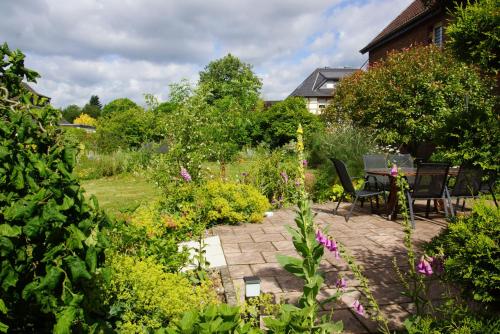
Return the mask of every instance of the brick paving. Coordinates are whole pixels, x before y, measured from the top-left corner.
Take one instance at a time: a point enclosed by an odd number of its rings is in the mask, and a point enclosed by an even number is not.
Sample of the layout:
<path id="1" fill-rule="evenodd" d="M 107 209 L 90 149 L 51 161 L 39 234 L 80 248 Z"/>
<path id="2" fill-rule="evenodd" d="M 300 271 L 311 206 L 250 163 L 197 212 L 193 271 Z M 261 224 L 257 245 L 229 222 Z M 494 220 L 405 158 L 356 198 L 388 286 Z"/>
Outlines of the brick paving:
<path id="1" fill-rule="evenodd" d="M 405 269 L 405 250 L 402 243 L 404 235 L 400 221 L 390 221 L 378 215 L 371 214 L 368 208 L 357 208 L 347 224 L 343 217 L 349 208 L 350 203 L 343 203 L 339 210 L 339 215 L 333 215 L 333 203 L 313 205 L 316 223 L 326 227 L 335 238 L 344 245 L 347 249 L 364 268 L 364 273 L 370 283 L 370 287 L 382 310 L 389 320 L 391 329 L 401 328 L 402 323 L 412 309 L 409 299 L 401 294 L 402 288 L 398 280 L 393 264 L 394 257 L 401 269 Z M 277 300 L 295 303 L 302 293 L 302 281 L 284 270 L 277 262 L 276 254 L 296 255 L 290 236 L 286 229 L 287 225 L 294 226 L 295 213 L 293 209 L 283 209 L 274 212 L 273 216 L 265 218 L 263 224 L 244 224 L 236 226 L 217 226 L 212 229 L 213 234 L 219 235 L 228 267 L 229 274 L 239 299 L 243 300 L 244 287 L 243 276 L 257 276 L 261 278 L 261 288 L 263 293 L 272 293 Z M 324 305 L 321 312 L 326 313 L 334 311 L 334 320 L 343 320 L 345 333 L 367 333 L 376 332 L 377 325 L 371 321 L 354 313 L 350 308 L 355 299 L 364 298 L 358 283 L 354 278 L 347 265 L 342 259 L 337 259 L 326 251 L 320 268 L 325 272 L 325 285 L 318 296 L 318 300 L 324 300 L 336 292 L 335 283 L 340 274 L 348 280 L 349 289 L 338 302 Z M 417 248 L 440 232 L 446 225 L 443 215 L 433 214 L 429 220 L 418 216 L 414 233 L 414 243 Z M 433 289 L 435 298 L 439 299 L 439 287 Z"/>

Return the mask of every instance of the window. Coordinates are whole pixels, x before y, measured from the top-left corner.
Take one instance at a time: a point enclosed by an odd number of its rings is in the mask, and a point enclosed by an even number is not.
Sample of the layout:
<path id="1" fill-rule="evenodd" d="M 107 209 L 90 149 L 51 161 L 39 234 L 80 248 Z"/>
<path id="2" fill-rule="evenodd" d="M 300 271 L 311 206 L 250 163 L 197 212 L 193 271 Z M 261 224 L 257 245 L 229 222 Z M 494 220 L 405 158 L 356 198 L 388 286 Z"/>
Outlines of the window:
<path id="1" fill-rule="evenodd" d="M 443 41 L 443 28 L 442 24 L 441 24 L 434 26 L 433 35 L 433 40 L 434 44 L 440 47 L 442 47 Z"/>
<path id="2" fill-rule="evenodd" d="M 334 81 L 328 81 L 326 82 L 319 88 L 324 89 L 333 89 L 335 86 L 336 82 Z"/>

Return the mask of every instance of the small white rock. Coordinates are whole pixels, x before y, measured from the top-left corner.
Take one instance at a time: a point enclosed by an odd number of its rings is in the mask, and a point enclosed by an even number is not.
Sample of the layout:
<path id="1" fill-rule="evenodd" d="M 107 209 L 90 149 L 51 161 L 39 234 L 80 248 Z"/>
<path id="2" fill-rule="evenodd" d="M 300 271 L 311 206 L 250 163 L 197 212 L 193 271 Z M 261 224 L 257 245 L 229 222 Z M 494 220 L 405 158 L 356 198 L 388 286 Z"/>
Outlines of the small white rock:
<path id="1" fill-rule="evenodd" d="M 267 212 L 265 212 L 264 215 L 266 217 L 272 217 L 274 213 L 271 211 Z"/>

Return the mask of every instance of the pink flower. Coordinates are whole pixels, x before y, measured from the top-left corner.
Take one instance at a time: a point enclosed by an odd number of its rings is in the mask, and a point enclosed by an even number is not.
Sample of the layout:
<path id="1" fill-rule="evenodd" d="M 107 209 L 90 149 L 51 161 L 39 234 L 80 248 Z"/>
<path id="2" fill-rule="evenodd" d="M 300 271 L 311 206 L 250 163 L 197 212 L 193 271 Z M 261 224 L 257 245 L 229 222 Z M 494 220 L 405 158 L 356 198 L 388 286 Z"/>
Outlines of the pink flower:
<path id="1" fill-rule="evenodd" d="M 320 230 L 318 230 L 316 234 L 316 240 L 322 245 L 324 245 L 326 241 L 327 238 L 322 234 Z"/>
<path id="2" fill-rule="evenodd" d="M 397 176 L 398 172 L 398 169 L 396 164 L 393 164 L 392 169 L 391 167 L 391 171 L 390 173 L 392 177 L 393 177 Z"/>
<path id="3" fill-rule="evenodd" d="M 364 308 L 360 302 L 358 301 L 360 300 L 355 300 L 352 306 L 354 309 L 356 313 L 363 316 L 365 312 Z"/>
<path id="4" fill-rule="evenodd" d="M 430 263 L 422 257 L 420 261 L 417 265 L 417 270 L 418 272 L 427 276 L 431 276 L 433 273 L 432 267 Z"/>
<path id="5" fill-rule="evenodd" d="M 347 283 L 345 279 L 343 277 L 339 279 L 337 279 L 335 286 L 340 289 L 344 289 L 343 290 L 347 287 Z"/>
<path id="6" fill-rule="evenodd" d="M 192 179 L 188 171 L 183 167 L 181 167 L 181 169 L 180 173 L 182 177 L 186 182 L 190 182 Z"/>
<path id="7" fill-rule="evenodd" d="M 308 166 L 308 162 L 305 158 L 302 162 L 303 166 L 306 167 Z"/>

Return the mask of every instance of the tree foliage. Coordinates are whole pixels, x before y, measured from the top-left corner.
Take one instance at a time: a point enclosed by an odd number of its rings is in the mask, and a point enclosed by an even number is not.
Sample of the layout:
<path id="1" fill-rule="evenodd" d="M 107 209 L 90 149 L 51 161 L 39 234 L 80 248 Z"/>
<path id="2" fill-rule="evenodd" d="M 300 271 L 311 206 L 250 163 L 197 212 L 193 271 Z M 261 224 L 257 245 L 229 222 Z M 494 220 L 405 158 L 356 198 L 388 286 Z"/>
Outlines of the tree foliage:
<path id="1" fill-rule="evenodd" d="M 472 3 L 457 5 L 454 12 L 455 20 L 450 23 L 446 30 L 448 38 L 448 45 L 456 56 L 465 62 L 478 65 L 483 71 L 496 74 L 500 71 L 500 2 L 497 0 L 483 0 Z"/>
<path id="2" fill-rule="evenodd" d="M 310 135 L 318 131 L 322 126 L 320 119 L 315 115 L 308 111 L 305 100 L 300 97 L 288 97 L 287 99 L 271 106 L 268 110 L 262 111 L 255 115 L 257 119 L 254 134 L 254 140 L 258 142 L 261 141 L 269 143 L 272 148 L 279 147 L 295 139 L 295 131 L 299 124 L 303 126 L 306 134 L 308 134 L 308 140 Z"/>
<path id="3" fill-rule="evenodd" d="M 224 99 L 232 99 L 238 103 L 244 111 L 250 111 L 254 109 L 257 103 L 262 83 L 260 79 L 253 73 L 251 65 L 243 62 L 235 56 L 230 54 L 218 60 L 213 61 L 206 66 L 204 70 L 200 72 L 199 86 L 204 87 L 208 95 L 208 102 L 213 105 L 218 101 Z"/>
<path id="4" fill-rule="evenodd" d="M 65 120 L 71 123 L 81 114 L 82 114 L 82 110 L 81 109 L 78 105 L 73 104 L 68 106 L 62 110 L 62 115 Z"/>
<path id="5" fill-rule="evenodd" d="M 91 303 L 92 290 L 91 282 L 103 262 L 103 248 L 106 244 L 99 228 L 107 223 L 107 218 L 98 210 L 96 200 L 92 205 L 87 202 L 79 185 L 71 173 L 75 163 L 76 149 L 66 144 L 57 125 L 61 116 L 59 112 L 49 106 L 35 106 L 27 103 L 20 103 L 8 98 L 3 81 L 0 87 L 0 249 L 1 259 L 0 282 L 0 299 L 8 311 L 5 318 L 7 324 L 13 332 L 44 332 L 67 333 L 89 329 L 87 325 L 95 315 Z M 19 55 L 11 59 L 14 63 L 6 66 L 17 68 L 16 72 L 20 79 L 33 73 L 25 68 L 21 60 L 25 57 Z M 15 89 L 20 81 L 11 79 L 8 84 Z M 20 96 L 18 100 L 25 101 L 25 96 Z"/>
<path id="6" fill-rule="evenodd" d="M 25 55 L 19 50 L 10 50 L 6 42 L 0 46 L 0 84 L 7 89 L 10 98 L 18 99 L 24 93 L 26 93 L 26 89 L 22 84 L 23 80 L 30 82 L 36 83 L 36 79 L 40 77 L 40 76 L 37 72 L 24 67 L 24 63 Z M 24 94 L 25 97 L 29 95 Z"/>
<path id="7" fill-rule="evenodd" d="M 97 120 L 86 114 L 82 114 L 74 120 L 74 124 L 79 124 L 83 125 L 96 126 L 97 122 Z"/>
<path id="8" fill-rule="evenodd" d="M 444 152 L 444 156 L 455 163 L 467 161 L 492 169 L 498 169 L 500 128 L 499 117 L 494 110 L 494 98 L 492 94 L 492 83 L 481 77 L 476 70 L 452 57 L 450 53 L 431 46 L 427 46 L 391 53 L 387 59 L 377 64 L 367 71 L 360 71 L 342 80 L 336 88 L 332 101 L 323 116 L 328 123 L 352 122 L 357 126 L 373 130 L 378 141 L 383 144 L 407 144 L 412 147 L 421 142 L 434 142 Z"/>
<path id="9" fill-rule="evenodd" d="M 115 112 L 123 112 L 132 109 L 136 109 L 140 108 L 138 105 L 131 100 L 127 98 L 119 98 L 110 102 L 103 107 L 101 112 L 102 116 L 107 116 Z"/>
<path id="10" fill-rule="evenodd" d="M 100 110 L 102 109 L 102 105 L 100 101 L 98 96 L 96 95 L 92 95 L 89 101 L 89 104 L 95 106 Z"/>

